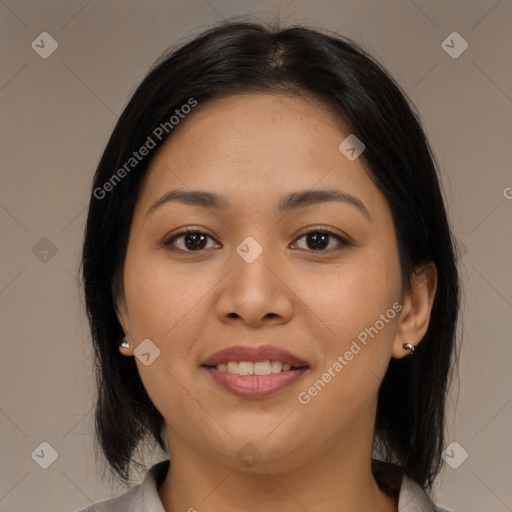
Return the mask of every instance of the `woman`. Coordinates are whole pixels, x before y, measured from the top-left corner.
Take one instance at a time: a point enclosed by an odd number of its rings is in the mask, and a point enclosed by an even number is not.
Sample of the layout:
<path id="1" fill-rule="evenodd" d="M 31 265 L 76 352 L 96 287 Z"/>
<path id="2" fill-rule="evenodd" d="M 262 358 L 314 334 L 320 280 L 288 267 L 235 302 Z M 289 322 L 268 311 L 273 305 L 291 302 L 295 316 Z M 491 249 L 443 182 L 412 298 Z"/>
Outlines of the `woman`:
<path id="1" fill-rule="evenodd" d="M 98 368 L 96 416 L 97 439 L 112 473 L 127 483 L 132 465 L 142 466 L 133 455 L 155 441 L 169 457 L 150 468 L 141 484 L 117 498 L 91 506 L 87 511 L 268 511 L 438 511 L 428 494 L 440 469 L 447 388 L 456 353 L 455 334 L 459 305 L 459 284 L 455 252 L 433 156 L 418 119 L 397 85 L 371 57 L 350 40 L 303 27 L 281 29 L 250 23 L 224 22 L 164 56 L 141 83 L 121 116 L 108 143 L 94 178 L 83 250 L 83 283 Z"/>

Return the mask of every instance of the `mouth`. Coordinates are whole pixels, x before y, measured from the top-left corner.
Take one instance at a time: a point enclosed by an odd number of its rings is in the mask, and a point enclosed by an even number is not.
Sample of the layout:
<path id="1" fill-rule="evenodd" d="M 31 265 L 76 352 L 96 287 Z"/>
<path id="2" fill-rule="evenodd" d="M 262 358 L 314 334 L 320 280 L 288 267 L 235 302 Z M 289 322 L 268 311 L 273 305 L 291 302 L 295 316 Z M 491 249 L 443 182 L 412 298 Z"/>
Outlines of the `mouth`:
<path id="1" fill-rule="evenodd" d="M 239 346 L 225 349 L 217 352 L 207 359 L 202 366 L 216 383 L 226 390 L 238 396 L 249 398 L 260 398 L 272 395 L 296 382 L 310 367 L 305 361 L 286 351 L 272 346 L 249 347 Z"/>

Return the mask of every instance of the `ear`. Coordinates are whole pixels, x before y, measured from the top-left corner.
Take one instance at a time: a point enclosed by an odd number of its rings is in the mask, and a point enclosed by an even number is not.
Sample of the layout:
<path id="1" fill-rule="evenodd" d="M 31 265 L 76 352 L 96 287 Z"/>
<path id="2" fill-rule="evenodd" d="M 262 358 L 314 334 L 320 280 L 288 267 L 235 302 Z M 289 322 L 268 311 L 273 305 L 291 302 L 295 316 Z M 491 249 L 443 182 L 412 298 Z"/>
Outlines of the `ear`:
<path id="1" fill-rule="evenodd" d="M 407 293 L 403 301 L 401 314 L 398 322 L 395 339 L 392 351 L 392 357 L 399 359 L 411 353 L 402 346 L 407 343 L 414 346 L 418 345 L 427 331 L 430 319 L 431 311 L 437 287 L 437 270 L 433 261 L 416 268 L 411 279 L 411 291 Z"/>
<path id="2" fill-rule="evenodd" d="M 131 336 L 128 317 L 128 310 L 125 298 L 123 287 L 118 285 L 117 280 L 115 280 L 112 289 L 113 304 L 118 320 L 122 327 L 126 337 L 130 340 L 130 347 L 126 348 L 119 346 L 119 351 L 126 356 L 132 356 L 134 353 L 134 342 Z"/>

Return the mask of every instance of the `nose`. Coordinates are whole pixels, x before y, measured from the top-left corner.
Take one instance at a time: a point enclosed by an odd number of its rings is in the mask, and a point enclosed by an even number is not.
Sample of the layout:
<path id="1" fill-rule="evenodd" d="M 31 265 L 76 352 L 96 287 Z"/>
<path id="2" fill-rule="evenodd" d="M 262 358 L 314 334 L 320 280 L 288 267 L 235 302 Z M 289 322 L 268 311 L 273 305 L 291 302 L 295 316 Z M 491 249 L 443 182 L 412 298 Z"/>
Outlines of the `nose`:
<path id="1" fill-rule="evenodd" d="M 237 323 L 252 327 L 266 326 L 283 324 L 289 322 L 293 315 L 293 293 L 287 284 L 282 267 L 275 264 L 276 259 L 272 257 L 271 251 L 264 249 L 260 256 L 250 264 L 234 252 L 229 263 L 231 269 L 223 283 L 223 288 L 216 305 L 216 312 L 219 319 L 225 323 Z M 269 264 L 274 261 L 273 266 Z"/>

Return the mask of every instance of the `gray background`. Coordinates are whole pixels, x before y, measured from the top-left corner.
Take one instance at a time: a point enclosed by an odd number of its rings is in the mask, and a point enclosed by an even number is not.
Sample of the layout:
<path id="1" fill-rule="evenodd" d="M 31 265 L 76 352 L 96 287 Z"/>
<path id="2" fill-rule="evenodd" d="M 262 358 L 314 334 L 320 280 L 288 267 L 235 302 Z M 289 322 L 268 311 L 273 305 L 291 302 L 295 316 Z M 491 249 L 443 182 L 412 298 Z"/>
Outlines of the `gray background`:
<path id="1" fill-rule="evenodd" d="M 226 0 L 162 1 L 49 1 L 7 0 L 0 3 L 1 67 L 0 71 L 1 145 L 0 219 L 1 248 L 0 287 L 1 340 L 0 375 L 0 511 L 69 511 L 123 492 L 100 480 L 92 446 L 94 384 L 90 340 L 76 277 L 92 176 L 116 119 L 145 72 L 162 51 L 183 37 L 191 37 L 223 17 L 253 14 L 263 21 L 279 14 L 283 24 L 300 23 L 335 30 L 358 41 L 386 67 L 407 92 L 418 109 L 441 168 L 441 175 L 452 222 L 464 258 L 462 272 L 465 286 L 460 381 L 451 392 L 447 445 L 454 441 L 460 444 L 446 454 L 453 466 L 466 450 L 469 456 L 456 470 L 446 463 L 435 491 L 438 503 L 457 512 L 512 510 L 511 466 L 512 389 L 510 363 L 512 356 L 512 258 L 512 174 L 510 153 L 512 128 L 512 0 L 477 0 L 470 1 L 422 0 L 309 2 L 300 0 L 250 2 Z M 58 49 L 45 60 L 30 45 L 45 30 L 58 42 Z M 451 58 L 441 44 L 455 30 L 470 44 L 458 58 Z M 50 456 L 40 444 L 47 441 L 59 455 L 50 467 L 41 469 L 33 452 Z M 148 465 L 161 458 L 148 457 Z"/>

